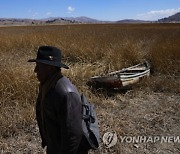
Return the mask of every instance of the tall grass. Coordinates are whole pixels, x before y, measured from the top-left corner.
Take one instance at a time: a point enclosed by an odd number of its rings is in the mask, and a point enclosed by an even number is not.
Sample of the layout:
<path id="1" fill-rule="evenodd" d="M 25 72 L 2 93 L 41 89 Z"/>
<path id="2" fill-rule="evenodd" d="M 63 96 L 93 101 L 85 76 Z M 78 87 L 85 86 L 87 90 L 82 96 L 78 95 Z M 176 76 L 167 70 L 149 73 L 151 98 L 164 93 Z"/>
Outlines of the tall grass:
<path id="1" fill-rule="evenodd" d="M 123 24 L 121 25 L 105 24 L 100 25 L 73 25 L 51 26 L 8 27 L 0 28 L 0 97 L 0 121 L 1 125 L 0 130 L 0 137 L 6 138 L 5 137 L 17 134 L 19 129 L 26 127 L 34 123 L 34 108 L 37 92 L 37 87 L 38 83 L 33 75 L 33 69 L 34 65 L 26 63 L 28 59 L 36 56 L 36 51 L 39 45 L 52 45 L 60 48 L 63 52 L 63 61 L 68 64 L 71 68 L 69 71 L 63 71 L 72 81 L 77 86 L 80 91 L 85 93 L 89 99 L 95 102 L 109 102 L 101 95 L 93 94 L 86 83 L 91 76 L 102 74 L 135 64 L 147 60 L 149 61 L 153 72 L 152 76 L 147 82 L 139 87 L 153 91 L 179 93 L 180 81 L 179 83 L 180 67 L 180 24 Z"/>

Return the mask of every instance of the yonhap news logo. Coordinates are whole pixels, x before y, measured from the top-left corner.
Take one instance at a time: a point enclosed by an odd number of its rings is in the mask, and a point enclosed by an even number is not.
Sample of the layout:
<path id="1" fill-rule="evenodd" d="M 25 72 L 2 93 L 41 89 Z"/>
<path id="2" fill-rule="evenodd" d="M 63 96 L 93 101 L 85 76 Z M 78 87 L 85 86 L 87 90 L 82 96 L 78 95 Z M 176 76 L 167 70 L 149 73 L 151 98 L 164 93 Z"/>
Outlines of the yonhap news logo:
<path id="1" fill-rule="evenodd" d="M 117 134 L 114 132 L 106 132 L 103 136 L 103 142 L 107 149 L 108 148 L 109 148 L 115 145 L 119 140 L 119 143 L 128 143 L 126 144 L 133 143 L 178 143 L 179 145 L 180 141 L 180 136 L 121 136 L 117 137 Z"/>
<path id="2" fill-rule="evenodd" d="M 120 143 L 158 143 L 156 142 L 163 143 L 180 143 L 180 137 L 178 136 L 120 136 L 119 139 L 120 139 Z"/>
<path id="3" fill-rule="evenodd" d="M 107 149 L 108 148 L 109 148 L 115 145 L 116 145 L 117 141 L 117 136 L 116 132 L 106 132 L 103 136 L 103 142 Z"/>

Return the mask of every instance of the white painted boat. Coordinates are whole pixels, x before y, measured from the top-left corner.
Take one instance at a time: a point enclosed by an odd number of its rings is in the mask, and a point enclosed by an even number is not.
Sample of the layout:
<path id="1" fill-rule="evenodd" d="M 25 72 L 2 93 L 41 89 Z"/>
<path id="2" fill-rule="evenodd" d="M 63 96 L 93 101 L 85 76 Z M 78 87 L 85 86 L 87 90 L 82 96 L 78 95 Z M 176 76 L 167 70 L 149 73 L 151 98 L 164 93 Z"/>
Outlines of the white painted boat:
<path id="1" fill-rule="evenodd" d="M 148 77 L 150 74 L 150 67 L 148 63 L 146 62 L 130 67 L 121 69 L 121 70 L 109 73 L 106 75 L 101 76 L 97 76 L 91 77 L 91 82 L 95 84 L 96 87 L 105 87 L 115 89 L 119 88 L 123 88 L 134 84 L 138 82 L 143 78 Z"/>

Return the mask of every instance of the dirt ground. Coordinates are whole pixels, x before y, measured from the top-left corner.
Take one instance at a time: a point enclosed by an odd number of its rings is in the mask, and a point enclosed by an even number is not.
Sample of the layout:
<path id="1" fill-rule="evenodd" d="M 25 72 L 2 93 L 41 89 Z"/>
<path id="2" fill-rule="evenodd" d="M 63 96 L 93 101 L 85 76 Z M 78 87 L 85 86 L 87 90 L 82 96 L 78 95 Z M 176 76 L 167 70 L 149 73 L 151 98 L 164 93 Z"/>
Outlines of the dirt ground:
<path id="1" fill-rule="evenodd" d="M 170 137 L 171 136 L 175 137 L 180 136 L 179 131 L 180 133 L 180 96 L 177 94 L 163 93 L 159 93 L 139 91 L 130 91 L 124 94 L 117 93 L 112 96 L 104 96 L 103 101 L 96 104 L 96 108 L 99 120 L 100 125 L 101 137 L 107 132 L 116 132 L 118 141 L 116 145 L 110 148 L 106 148 L 101 139 L 101 144 L 99 150 L 95 151 L 90 151 L 91 154 L 117 154 L 180 154 L 180 142 L 171 142 L 167 143 L 158 141 L 154 143 L 150 142 L 132 143 L 134 142 L 129 143 L 130 140 L 125 140 L 128 142 L 122 142 L 122 137 L 144 136 L 151 137 L 157 136 L 161 137 L 166 136 Z M 22 128 L 17 135 L 4 139 L 0 139 L 0 154 L 43 154 L 44 152 L 40 146 L 40 139 L 37 125 L 35 123 L 27 128 Z"/>

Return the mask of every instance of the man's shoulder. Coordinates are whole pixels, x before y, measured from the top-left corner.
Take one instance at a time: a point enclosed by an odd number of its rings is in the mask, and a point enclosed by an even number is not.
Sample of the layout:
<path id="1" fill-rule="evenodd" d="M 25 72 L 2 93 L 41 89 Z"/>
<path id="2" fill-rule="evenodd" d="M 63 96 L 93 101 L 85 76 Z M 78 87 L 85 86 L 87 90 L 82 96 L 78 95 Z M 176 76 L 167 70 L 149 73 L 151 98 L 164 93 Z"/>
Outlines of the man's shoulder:
<path id="1" fill-rule="evenodd" d="M 71 92 L 79 94 L 76 88 L 69 79 L 65 77 L 61 77 L 57 82 L 55 87 L 55 91 L 58 93 L 63 95 L 64 94 L 71 93 Z"/>

